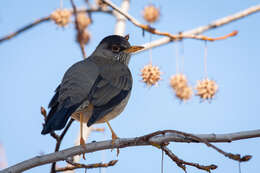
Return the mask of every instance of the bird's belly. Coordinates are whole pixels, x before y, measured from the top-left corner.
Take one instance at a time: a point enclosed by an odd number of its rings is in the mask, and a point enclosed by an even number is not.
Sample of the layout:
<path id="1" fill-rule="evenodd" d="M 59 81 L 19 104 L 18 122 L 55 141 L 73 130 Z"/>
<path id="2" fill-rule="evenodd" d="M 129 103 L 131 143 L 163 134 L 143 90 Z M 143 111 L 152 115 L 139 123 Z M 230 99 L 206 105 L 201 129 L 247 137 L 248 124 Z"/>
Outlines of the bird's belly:
<path id="1" fill-rule="evenodd" d="M 130 92 L 128 95 L 119 105 L 115 106 L 113 110 L 107 114 L 102 118 L 96 122 L 95 123 L 95 124 L 100 123 L 104 123 L 113 119 L 119 115 L 124 109 L 127 104 L 128 101 L 130 96 Z M 80 113 L 84 114 L 83 115 L 83 122 L 86 123 L 87 123 L 92 114 L 93 108 L 94 107 L 90 108 L 89 109 L 89 105 L 88 107 L 80 111 L 76 111 L 76 112 L 72 114 L 72 118 L 78 121 L 80 121 Z"/>
<path id="2" fill-rule="evenodd" d="M 110 112 L 107 114 L 102 118 L 95 123 L 103 123 L 107 121 L 109 121 L 113 119 L 119 115 L 124 109 L 127 104 L 128 100 L 130 96 L 130 92 L 127 97 L 118 105 Z"/>
<path id="3" fill-rule="evenodd" d="M 92 114 L 93 108 L 92 110 L 88 108 L 90 107 L 88 105 L 88 107 L 84 109 L 78 110 L 77 111 L 73 113 L 71 117 L 76 120 L 79 121 L 80 121 L 80 115 L 83 114 L 83 122 L 86 123 L 87 123 L 89 119 Z"/>

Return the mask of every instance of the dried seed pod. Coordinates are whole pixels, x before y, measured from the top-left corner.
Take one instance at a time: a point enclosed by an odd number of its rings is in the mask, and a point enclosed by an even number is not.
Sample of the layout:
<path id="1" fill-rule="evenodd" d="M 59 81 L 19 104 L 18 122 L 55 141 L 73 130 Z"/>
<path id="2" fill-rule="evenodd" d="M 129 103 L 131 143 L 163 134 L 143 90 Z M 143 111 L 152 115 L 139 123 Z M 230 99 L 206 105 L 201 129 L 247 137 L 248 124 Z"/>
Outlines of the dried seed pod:
<path id="1" fill-rule="evenodd" d="M 65 9 L 58 9 L 53 12 L 52 13 L 50 16 L 51 20 L 52 20 L 59 26 L 64 27 L 70 22 L 71 12 L 69 10 Z"/>
<path id="2" fill-rule="evenodd" d="M 185 86 L 185 87 L 180 88 L 176 90 L 174 91 L 176 91 L 176 95 L 179 99 L 183 101 L 187 101 L 188 100 L 192 97 L 193 93 L 192 87 Z"/>
<path id="3" fill-rule="evenodd" d="M 158 8 L 157 8 L 153 5 L 149 5 L 145 7 L 143 11 L 143 17 L 147 22 L 152 23 L 156 22 L 158 19 L 160 15 L 160 12 Z"/>
<path id="4" fill-rule="evenodd" d="M 79 13 L 77 16 L 78 25 L 80 30 L 84 30 L 91 22 L 91 19 L 84 13 Z"/>
<path id="5" fill-rule="evenodd" d="M 215 81 L 211 80 L 210 80 L 207 78 L 203 80 L 197 82 L 197 87 L 196 85 L 197 94 L 195 94 L 201 97 L 201 98 L 205 100 L 208 99 L 212 99 L 216 93 L 218 89 L 218 87 Z"/>
<path id="6" fill-rule="evenodd" d="M 89 42 L 90 38 L 90 33 L 86 30 L 82 31 L 84 32 L 77 32 L 77 42 L 80 44 L 87 44 Z"/>
<path id="7" fill-rule="evenodd" d="M 159 67 L 155 66 L 151 65 L 153 64 L 147 64 L 149 65 L 145 65 L 143 69 L 141 70 L 141 74 L 143 82 L 147 84 L 149 86 L 151 86 L 157 84 L 160 79 L 161 79 L 160 74 L 161 76 L 161 73 L 159 69 Z"/>
<path id="8" fill-rule="evenodd" d="M 47 117 L 47 113 L 45 108 L 41 106 L 40 111 L 41 109 L 41 111 L 42 116 L 43 114 L 45 121 Z"/>
<path id="9" fill-rule="evenodd" d="M 176 90 L 180 89 L 187 86 L 188 84 L 186 77 L 184 74 L 175 74 L 177 75 L 173 75 L 170 80 L 170 84 L 173 89 Z"/>
<path id="10" fill-rule="evenodd" d="M 107 5 L 100 0 L 95 0 L 97 6 L 103 8 L 107 8 Z"/>

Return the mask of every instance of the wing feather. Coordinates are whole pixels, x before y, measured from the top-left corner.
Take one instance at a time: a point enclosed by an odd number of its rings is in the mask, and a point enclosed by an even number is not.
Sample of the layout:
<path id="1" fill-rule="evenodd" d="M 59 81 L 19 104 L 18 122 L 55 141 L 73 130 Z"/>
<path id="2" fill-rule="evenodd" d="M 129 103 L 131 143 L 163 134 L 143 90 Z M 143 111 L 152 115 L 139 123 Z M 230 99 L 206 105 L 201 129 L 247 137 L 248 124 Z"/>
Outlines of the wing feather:
<path id="1" fill-rule="evenodd" d="M 55 130 L 59 130 L 63 128 L 71 115 L 88 97 L 99 75 L 99 70 L 96 64 L 90 60 L 86 59 L 75 64 L 70 67 L 65 74 L 61 83 L 58 87 L 54 96 L 50 102 L 49 106 L 51 109 L 48 114 L 46 122 L 42 131 L 42 134 L 46 134 L 50 132 Z"/>
<path id="2" fill-rule="evenodd" d="M 94 106 L 93 112 L 87 124 L 89 126 L 90 126 L 105 116 L 105 115 L 113 110 L 115 106 L 119 105 L 127 96 L 130 92 L 132 87 L 132 76 L 130 71 L 126 65 L 119 63 L 116 64 L 108 65 L 107 64 L 101 67 L 100 70 L 100 74 L 101 78 L 100 82 L 96 86 L 95 91 L 91 97 L 91 102 Z"/>

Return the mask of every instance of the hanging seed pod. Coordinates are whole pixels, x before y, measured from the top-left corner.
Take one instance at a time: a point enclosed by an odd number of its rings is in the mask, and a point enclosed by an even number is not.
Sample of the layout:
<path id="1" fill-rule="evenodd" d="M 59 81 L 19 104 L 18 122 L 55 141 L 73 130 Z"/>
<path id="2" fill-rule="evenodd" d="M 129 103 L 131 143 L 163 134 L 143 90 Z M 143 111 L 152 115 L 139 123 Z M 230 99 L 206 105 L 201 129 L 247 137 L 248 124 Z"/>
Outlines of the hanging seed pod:
<path id="1" fill-rule="evenodd" d="M 197 87 L 196 85 L 197 94 L 195 94 L 201 97 L 201 98 L 205 100 L 208 99 L 212 99 L 216 93 L 218 89 L 218 87 L 215 81 L 211 80 L 210 80 L 207 78 L 203 80 L 197 82 Z"/>
<path id="2" fill-rule="evenodd" d="M 89 30 L 84 30 L 82 33 L 78 32 L 77 33 L 77 42 L 80 44 L 87 44 L 89 42 L 91 34 L 90 36 L 90 33 L 87 31 Z"/>
<path id="3" fill-rule="evenodd" d="M 186 77 L 184 74 L 175 74 L 177 75 L 173 75 L 170 80 L 170 84 L 173 89 L 176 90 L 180 89 L 187 86 L 188 84 Z"/>
<path id="4" fill-rule="evenodd" d="M 192 88 L 188 86 L 188 82 L 186 76 L 183 74 L 175 74 L 177 75 L 173 75 L 170 80 L 170 84 L 174 91 L 175 91 L 176 97 L 183 101 L 187 101 L 188 100 L 192 97 L 193 93 Z"/>
<path id="5" fill-rule="evenodd" d="M 69 10 L 65 9 L 58 9 L 53 12 L 52 13 L 50 16 L 51 20 L 55 22 L 58 26 L 63 27 L 65 27 L 70 22 L 71 12 Z"/>
<path id="6" fill-rule="evenodd" d="M 158 19 L 160 15 L 160 12 L 158 8 L 157 8 L 153 5 L 149 5 L 145 7 L 143 11 L 143 17 L 147 22 L 152 23 L 156 22 Z"/>
<path id="7" fill-rule="evenodd" d="M 160 74 L 161 76 L 161 73 L 159 69 L 159 67 L 155 66 L 151 65 L 153 64 L 147 64 L 149 65 L 145 65 L 143 69 L 141 70 L 141 74 L 143 82 L 147 84 L 149 86 L 151 86 L 157 84 L 160 79 L 161 79 Z"/>
<path id="8" fill-rule="evenodd" d="M 176 95 L 179 99 L 183 101 L 187 101 L 188 100 L 192 97 L 193 93 L 192 87 L 185 86 L 185 87 L 180 88 L 176 90 L 174 91 L 176 91 Z"/>
<path id="9" fill-rule="evenodd" d="M 80 30 L 84 30 L 91 22 L 91 19 L 84 13 L 79 13 L 77 16 L 78 26 Z"/>

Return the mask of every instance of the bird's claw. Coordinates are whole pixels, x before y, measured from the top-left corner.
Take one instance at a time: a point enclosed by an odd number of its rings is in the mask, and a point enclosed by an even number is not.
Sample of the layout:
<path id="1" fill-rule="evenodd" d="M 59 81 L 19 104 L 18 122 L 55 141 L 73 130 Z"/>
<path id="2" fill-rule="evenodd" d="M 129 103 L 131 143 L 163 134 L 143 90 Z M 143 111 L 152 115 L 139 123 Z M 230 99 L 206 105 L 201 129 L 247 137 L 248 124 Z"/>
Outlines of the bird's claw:
<path id="1" fill-rule="evenodd" d="M 86 150 L 87 149 L 86 146 L 85 140 L 82 138 L 80 138 L 80 145 Z M 83 159 L 86 160 L 85 155 L 85 153 L 81 154 L 83 155 Z"/>
<path id="2" fill-rule="evenodd" d="M 120 138 L 113 132 L 112 133 L 112 145 L 116 144 L 115 143 L 115 140 Z M 117 158 L 120 152 L 119 148 L 117 148 Z M 113 151 L 113 149 L 110 150 Z"/>
<path id="3" fill-rule="evenodd" d="M 114 145 L 115 144 L 115 140 L 120 138 L 114 133 L 112 133 L 112 144 Z"/>

